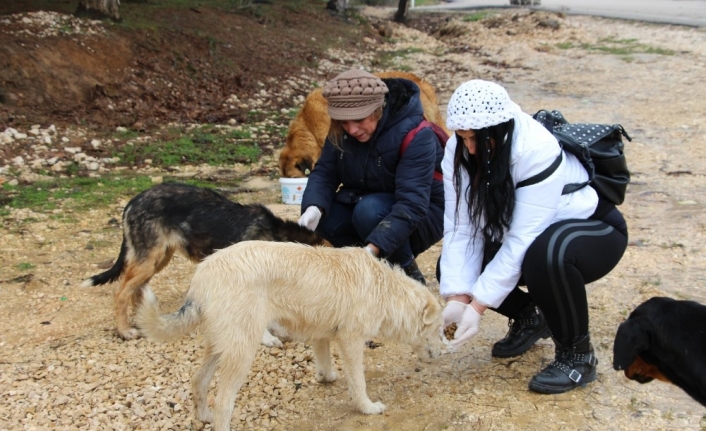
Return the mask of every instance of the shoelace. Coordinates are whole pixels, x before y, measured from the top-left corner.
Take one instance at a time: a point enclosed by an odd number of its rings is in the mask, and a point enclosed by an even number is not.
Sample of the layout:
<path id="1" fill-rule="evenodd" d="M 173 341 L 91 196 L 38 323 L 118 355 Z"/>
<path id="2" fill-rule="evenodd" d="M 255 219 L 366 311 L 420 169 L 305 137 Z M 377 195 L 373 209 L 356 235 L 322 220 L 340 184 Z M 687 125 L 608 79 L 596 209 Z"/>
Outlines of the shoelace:
<path id="1" fill-rule="evenodd" d="M 523 319 L 510 319 L 508 323 L 509 328 L 509 334 L 515 336 L 519 334 L 527 327 L 531 326 L 533 322 L 532 323 L 532 318 L 527 318 Z"/>

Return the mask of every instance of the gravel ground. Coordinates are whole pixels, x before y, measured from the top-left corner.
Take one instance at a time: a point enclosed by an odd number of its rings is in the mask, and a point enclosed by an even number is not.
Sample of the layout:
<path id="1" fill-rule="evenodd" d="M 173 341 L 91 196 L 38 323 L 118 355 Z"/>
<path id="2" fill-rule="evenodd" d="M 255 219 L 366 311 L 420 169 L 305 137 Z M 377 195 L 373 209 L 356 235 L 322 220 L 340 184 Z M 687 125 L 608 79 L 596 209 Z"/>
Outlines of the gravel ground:
<path id="1" fill-rule="evenodd" d="M 343 379 L 327 386 L 315 383 L 311 350 L 306 344 L 287 342 L 282 349 L 261 347 L 247 382 L 240 392 L 232 425 L 234 429 L 281 430 L 627 430 L 706 429 L 706 410 L 675 387 L 659 382 L 639 386 L 611 368 L 612 342 L 616 328 L 634 306 L 651 296 L 663 295 L 706 302 L 704 244 L 706 225 L 704 178 L 706 90 L 700 83 L 706 75 L 706 31 L 584 17 L 536 14 L 514 9 L 480 21 L 462 21 L 459 16 L 435 15 L 414 20 L 412 28 L 390 24 L 394 34 L 385 44 L 363 43 L 358 47 L 368 53 L 330 52 L 332 61 L 322 61 L 319 67 L 337 70 L 356 65 L 374 68 L 372 50 L 397 54 L 395 66 L 424 76 L 436 86 L 443 105 L 457 85 L 470 78 L 495 79 L 507 87 L 512 98 L 530 114 L 541 108 L 560 109 L 572 122 L 620 122 L 634 138 L 625 148 L 634 179 L 622 208 L 630 226 L 630 246 L 619 266 L 609 275 L 589 286 L 592 337 L 600 359 L 598 380 L 586 388 L 551 397 L 529 393 L 526 382 L 552 359 L 553 345 L 546 339 L 520 358 L 501 360 L 490 358 L 490 345 L 505 334 L 507 321 L 489 312 L 478 336 L 459 353 L 448 355 L 431 364 L 418 363 L 408 348 L 385 342 L 366 353 L 366 373 L 370 397 L 388 404 L 386 414 L 369 418 L 352 410 Z M 0 430 L 156 430 L 212 429 L 194 419 L 189 382 L 202 354 L 198 334 L 173 344 L 157 344 L 144 340 L 122 341 L 113 334 L 112 287 L 79 289 L 81 281 L 117 256 L 121 232 L 111 219 L 119 217 L 125 202 L 75 215 L 75 225 L 53 221 L 49 215 L 15 210 L 2 228 L 0 280 L 0 344 L 3 354 L 0 364 Z M 195 266 L 177 256 L 167 269 L 154 278 L 152 286 L 166 311 L 179 308 Z M 277 180 L 250 175 L 250 192 L 237 197 L 244 202 L 264 202 L 282 217 L 296 219 L 299 208 L 279 204 Z M 44 131 L 20 130 L 1 144 L 11 146 L 28 139 L 66 157 L 74 157 L 60 138 L 85 131 L 61 130 L 46 132 L 58 138 L 42 142 Z M 439 243 L 418 259 L 432 290 L 433 267 L 440 250 Z M 23 158 L 23 174 L 31 176 L 34 153 Z M 308 71 L 295 79 L 316 81 L 322 69 Z M 382 9 L 366 9 L 373 22 L 390 12 Z M 600 49 L 608 45 L 633 49 L 628 55 Z M 255 171 L 276 162 L 276 155 L 257 166 L 237 169 Z M 19 270 L 22 263 L 32 263 L 32 269 Z M 5 172 L 0 172 L 3 181 L 13 180 Z"/>

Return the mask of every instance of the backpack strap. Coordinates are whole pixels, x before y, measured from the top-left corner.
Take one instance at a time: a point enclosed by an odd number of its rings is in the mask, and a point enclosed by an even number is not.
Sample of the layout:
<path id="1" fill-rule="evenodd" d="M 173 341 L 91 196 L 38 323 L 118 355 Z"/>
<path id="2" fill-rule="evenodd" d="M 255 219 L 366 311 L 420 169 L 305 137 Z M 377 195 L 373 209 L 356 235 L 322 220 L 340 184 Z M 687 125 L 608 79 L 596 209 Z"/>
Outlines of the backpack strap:
<path id="1" fill-rule="evenodd" d="M 537 174 L 520 182 L 516 185 L 516 189 L 527 186 L 536 184 L 543 181 L 553 174 L 562 162 L 563 156 L 563 149 L 549 167 Z"/>
<path id="2" fill-rule="evenodd" d="M 423 118 L 420 124 L 409 132 L 404 138 L 400 147 L 400 157 L 402 156 L 411 142 L 418 132 L 424 128 L 428 127 L 432 128 L 433 127 L 432 123 Z M 443 181 L 443 174 L 435 170 L 433 176 L 434 180 Z"/>

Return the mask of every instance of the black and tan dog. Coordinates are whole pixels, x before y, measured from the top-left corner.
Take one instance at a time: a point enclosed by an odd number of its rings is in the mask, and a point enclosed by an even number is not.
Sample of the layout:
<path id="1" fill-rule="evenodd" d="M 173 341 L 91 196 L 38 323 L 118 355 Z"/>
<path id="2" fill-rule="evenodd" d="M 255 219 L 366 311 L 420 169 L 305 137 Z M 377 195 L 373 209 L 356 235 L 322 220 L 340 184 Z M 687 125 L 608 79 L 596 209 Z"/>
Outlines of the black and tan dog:
<path id="1" fill-rule="evenodd" d="M 693 301 L 677 300 L 665 297 L 653 297 L 635 308 L 627 319 L 619 326 L 614 343 L 614 354 L 613 365 L 615 370 L 624 370 L 627 377 L 640 383 L 647 383 L 655 379 L 675 384 L 700 403 L 706 406 L 706 306 Z"/>
<path id="2" fill-rule="evenodd" d="M 264 206 L 259 204 L 243 205 L 232 201 L 213 190 L 176 183 L 164 183 L 142 192 L 129 201 L 123 212 L 123 240 L 118 258 L 112 268 L 85 280 L 83 287 L 102 285 L 122 279 L 115 295 L 115 308 L 117 331 L 123 339 L 132 339 L 139 336 L 139 331 L 128 323 L 128 308 L 131 301 L 135 307 L 142 302 L 142 290 L 154 275 L 166 267 L 175 252 L 179 252 L 194 262 L 199 262 L 216 251 L 245 240 L 258 240 L 301 243 L 311 245 L 331 245 L 318 234 L 300 226 L 294 221 L 280 219 Z"/>

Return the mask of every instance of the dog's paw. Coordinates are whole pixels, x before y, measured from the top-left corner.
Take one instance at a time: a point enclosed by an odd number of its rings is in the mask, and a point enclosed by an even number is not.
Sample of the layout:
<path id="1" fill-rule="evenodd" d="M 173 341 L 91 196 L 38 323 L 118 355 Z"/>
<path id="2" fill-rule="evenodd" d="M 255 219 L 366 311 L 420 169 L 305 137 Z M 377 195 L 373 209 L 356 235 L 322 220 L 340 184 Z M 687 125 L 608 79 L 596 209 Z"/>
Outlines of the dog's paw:
<path id="1" fill-rule="evenodd" d="M 198 420 L 203 423 L 211 423 L 211 425 L 214 421 L 214 417 L 213 414 L 211 410 L 207 408 L 203 408 L 205 409 L 197 409 L 197 413 L 196 415 Z"/>
<path id="2" fill-rule="evenodd" d="M 127 340 L 131 340 L 135 339 L 140 338 L 140 333 L 138 329 L 136 328 L 131 328 L 127 330 L 118 330 L 118 334 L 122 339 Z"/>
<path id="3" fill-rule="evenodd" d="M 270 334 L 276 337 L 280 340 L 284 342 L 285 341 L 292 341 L 291 337 L 286 329 L 275 321 L 274 321 L 269 324 L 267 329 Z"/>
<path id="4" fill-rule="evenodd" d="M 276 337 L 271 334 L 270 333 L 270 332 L 266 330 L 263 334 L 262 341 L 261 339 L 261 344 L 267 347 L 275 347 L 282 348 L 283 346 L 282 342 Z"/>
<path id="5" fill-rule="evenodd" d="M 336 381 L 338 376 L 336 372 L 332 370 L 327 372 L 325 371 L 317 371 L 316 376 L 316 378 L 317 382 L 322 383 L 328 383 Z"/>
<path id="6" fill-rule="evenodd" d="M 361 413 L 368 415 L 381 414 L 385 411 L 386 407 L 382 402 L 374 402 L 368 401 L 368 402 L 360 406 Z"/>

